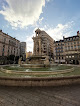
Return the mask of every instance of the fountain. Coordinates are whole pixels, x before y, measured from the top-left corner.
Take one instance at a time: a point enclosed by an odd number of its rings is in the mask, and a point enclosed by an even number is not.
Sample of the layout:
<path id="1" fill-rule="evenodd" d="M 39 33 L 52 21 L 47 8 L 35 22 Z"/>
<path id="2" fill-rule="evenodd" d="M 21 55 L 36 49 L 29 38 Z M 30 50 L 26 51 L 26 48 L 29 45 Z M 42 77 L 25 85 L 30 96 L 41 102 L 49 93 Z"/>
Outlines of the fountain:
<path id="1" fill-rule="evenodd" d="M 32 38 L 34 42 L 34 44 L 33 55 L 24 63 L 26 64 L 22 63 L 22 62 L 20 57 L 18 64 L 20 65 L 16 66 L 12 66 L 5 68 L 4 66 L 4 69 L 2 71 L 5 73 L 9 73 L 21 75 L 21 74 L 25 76 L 26 75 L 51 75 L 61 73 L 70 72 L 74 70 L 72 68 L 71 70 L 72 66 L 71 68 L 69 66 L 68 70 L 66 66 L 64 69 L 64 66 L 60 66 L 56 64 L 53 64 L 53 58 L 52 60 L 53 55 L 50 54 L 53 54 L 53 44 L 52 46 L 53 41 L 51 37 L 50 39 L 50 36 L 44 31 L 40 31 L 42 30 L 38 29 L 34 32 L 36 32 L 36 36 Z M 62 67 L 61 69 L 59 68 Z"/>
<path id="2" fill-rule="evenodd" d="M 16 66 L 5 66 L 0 69 L 0 75 L 2 75 L 2 77 L 0 79 L 0 83 L 1 85 L 14 86 L 54 86 L 58 85 L 71 84 L 73 83 L 73 78 L 74 80 L 74 84 L 77 80 L 77 82 L 80 82 L 80 80 L 77 79 L 80 79 L 80 77 L 73 77 L 75 78 L 71 77 L 67 78 L 67 77 L 65 78 L 63 74 L 65 73 L 69 73 L 73 71 L 74 71 L 74 67 L 70 66 L 54 64 L 53 59 L 53 39 L 51 39 L 49 35 L 44 31 L 42 31 L 39 29 L 38 29 L 34 32 L 36 32 L 36 37 L 34 37 L 32 38 L 34 42 L 34 44 L 33 55 L 24 63 L 26 64 L 22 63 L 21 59 L 20 57 L 18 64 L 20 65 Z M 54 77 L 58 76 L 57 77 L 57 78 Z"/>
<path id="3" fill-rule="evenodd" d="M 32 38 L 34 43 L 33 55 L 27 59 L 26 63 L 24 64 L 20 64 L 21 62 L 20 61 L 22 60 L 19 60 L 19 64 L 23 67 L 32 68 L 30 67 L 34 68 L 49 67 L 53 64 L 53 40 L 45 31 L 41 31 L 39 28 L 35 31 L 36 35 L 36 36 Z"/>
<path id="4" fill-rule="evenodd" d="M 17 75 L 21 77 L 26 77 L 24 76 L 28 77 L 26 76 L 30 77 L 28 76 L 33 77 L 34 76 L 35 77 L 40 76 L 44 76 L 42 75 L 47 76 L 51 77 L 51 76 L 60 74 L 65 73 L 72 72 L 74 70 L 73 67 L 69 66 L 63 66 L 65 65 L 61 66 L 63 65 L 58 65 L 57 68 L 54 64 L 54 67 L 50 67 L 38 68 L 29 68 L 18 66 L 3 66 L 5 67 L 1 68 L 1 72 L 4 73 L 12 75 Z"/>

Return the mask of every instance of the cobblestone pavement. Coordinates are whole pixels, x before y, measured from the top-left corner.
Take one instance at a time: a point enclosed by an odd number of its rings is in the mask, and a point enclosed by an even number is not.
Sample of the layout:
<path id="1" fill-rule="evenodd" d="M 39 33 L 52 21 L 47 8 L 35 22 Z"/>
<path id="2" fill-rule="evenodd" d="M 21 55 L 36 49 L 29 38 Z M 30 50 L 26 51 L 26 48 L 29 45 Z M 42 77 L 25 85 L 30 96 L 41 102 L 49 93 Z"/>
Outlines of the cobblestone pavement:
<path id="1" fill-rule="evenodd" d="M 52 87 L 8 87 L 0 86 L 0 106 L 80 106 L 80 85 L 71 85 L 73 86 L 68 86 Z"/>

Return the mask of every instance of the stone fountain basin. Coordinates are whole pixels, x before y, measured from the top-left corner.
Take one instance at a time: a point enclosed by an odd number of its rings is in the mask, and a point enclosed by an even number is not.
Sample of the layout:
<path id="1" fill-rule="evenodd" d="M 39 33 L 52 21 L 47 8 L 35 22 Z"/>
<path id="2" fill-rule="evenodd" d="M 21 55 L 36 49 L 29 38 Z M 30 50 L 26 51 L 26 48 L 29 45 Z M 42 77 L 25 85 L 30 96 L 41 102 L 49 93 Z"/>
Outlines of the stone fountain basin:
<path id="1" fill-rule="evenodd" d="M 74 71 L 74 68 L 67 69 L 63 70 L 49 71 L 23 71 L 11 70 L 3 69 L 2 67 L 1 71 L 5 73 L 14 74 L 18 74 L 31 75 L 52 75 L 59 74 L 66 73 Z"/>

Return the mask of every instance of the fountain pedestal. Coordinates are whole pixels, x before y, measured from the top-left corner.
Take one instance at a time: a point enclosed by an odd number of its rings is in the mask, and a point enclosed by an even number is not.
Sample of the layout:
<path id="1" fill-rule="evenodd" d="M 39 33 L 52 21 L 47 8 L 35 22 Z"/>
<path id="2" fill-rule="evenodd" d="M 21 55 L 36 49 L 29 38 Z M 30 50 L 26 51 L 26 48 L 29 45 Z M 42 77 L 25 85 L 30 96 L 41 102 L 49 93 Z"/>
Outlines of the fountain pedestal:
<path id="1" fill-rule="evenodd" d="M 38 56 L 40 55 L 36 56 L 32 55 L 34 56 L 32 56 L 27 60 L 27 64 L 49 64 L 49 56 Z"/>

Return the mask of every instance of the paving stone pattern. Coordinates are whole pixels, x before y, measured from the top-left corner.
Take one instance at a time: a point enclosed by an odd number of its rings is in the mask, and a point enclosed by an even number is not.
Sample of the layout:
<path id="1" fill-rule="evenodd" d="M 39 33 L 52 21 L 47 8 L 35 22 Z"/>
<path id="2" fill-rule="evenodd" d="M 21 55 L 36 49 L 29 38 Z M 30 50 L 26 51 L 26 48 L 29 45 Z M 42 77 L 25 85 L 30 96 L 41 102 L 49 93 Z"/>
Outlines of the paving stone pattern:
<path id="1" fill-rule="evenodd" d="M 71 85 L 69 86 L 52 87 L 12 87 L 0 86 L 0 106 L 80 106 L 80 85 Z"/>

